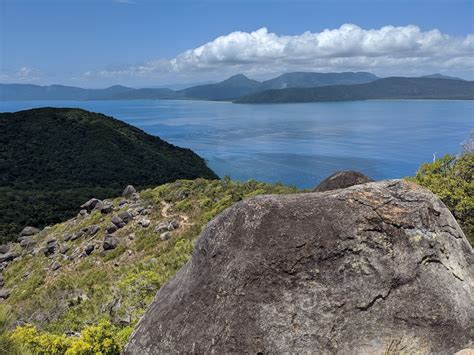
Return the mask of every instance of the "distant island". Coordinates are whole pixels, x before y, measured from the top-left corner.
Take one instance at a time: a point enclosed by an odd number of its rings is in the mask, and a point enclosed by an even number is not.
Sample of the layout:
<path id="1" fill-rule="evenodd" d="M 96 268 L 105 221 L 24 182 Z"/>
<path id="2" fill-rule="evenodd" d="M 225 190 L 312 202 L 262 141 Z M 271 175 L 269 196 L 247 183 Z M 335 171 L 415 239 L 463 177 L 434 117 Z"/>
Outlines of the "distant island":
<path id="1" fill-rule="evenodd" d="M 144 88 L 138 89 L 117 85 L 102 89 L 87 89 L 58 85 L 42 86 L 26 84 L 0 84 L 0 101 L 61 100 L 127 100 L 150 99 L 228 101 L 240 103 L 270 103 L 359 100 L 382 99 L 455 99 L 470 100 L 474 99 L 474 82 L 452 77 L 436 74 L 413 78 L 406 77 L 380 78 L 371 73 L 363 72 L 323 73 L 301 72 L 293 72 L 284 74 L 272 79 L 260 82 L 249 78 L 242 74 L 235 75 L 221 82 L 213 84 L 199 85 L 179 90 L 173 90 L 169 88 Z"/>
<path id="2" fill-rule="evenodd" d="M 391 78 L 379 79 L 369 83 L 364 84 L 344 85 L 338 85 L 310 88 L 292 88 L 276 90 L 268 90 L 243 97 L 233 102 L 240 103 L 287 103 L 310 102 L 347 101 L 399 99 L 435 99 L 458 100 L 474 100 L 474 81 L 469 81 L 432 78 L 413 78 L 393 77 Z"/>

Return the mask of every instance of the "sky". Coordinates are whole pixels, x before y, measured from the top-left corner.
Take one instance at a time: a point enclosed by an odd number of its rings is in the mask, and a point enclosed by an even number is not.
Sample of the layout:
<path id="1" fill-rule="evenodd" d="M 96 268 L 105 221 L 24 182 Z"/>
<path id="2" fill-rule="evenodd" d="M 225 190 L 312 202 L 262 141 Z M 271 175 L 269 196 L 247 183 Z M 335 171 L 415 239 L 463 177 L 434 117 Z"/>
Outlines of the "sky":
<path id="1" fill-rule="evenodd" d="M 413 76 L 437 73 L 474 79 L 474 0 L 397 0 L 126 0 L 0 0 L 0 83 L 60 84 L 87 87 L 103 87 L 118 84 L 135 87 L 179 86 L 194 83 L 217 81 L 238 73 L 260 80 L 293 71 L 331 72 L 354 71 L 368 71 L 381 76 Z"/>

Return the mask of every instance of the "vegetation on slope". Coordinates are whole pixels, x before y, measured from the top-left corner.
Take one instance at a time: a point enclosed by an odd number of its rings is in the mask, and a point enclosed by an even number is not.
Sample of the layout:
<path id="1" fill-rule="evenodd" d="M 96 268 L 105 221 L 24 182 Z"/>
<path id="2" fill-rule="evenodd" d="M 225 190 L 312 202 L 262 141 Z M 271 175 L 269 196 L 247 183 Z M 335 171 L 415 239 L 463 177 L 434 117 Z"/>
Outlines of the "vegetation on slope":
<path id="1" fill-rule="evenodd" d="M 276 194 L 297 192 L 295 188 L 249 181 L 245 183 L 233 182 L 228 179 L 212 180 L 197 179 L 193 181 L 182 180 L 143 191 L 139 202 L 113 200 L 115 211 L 106 215 L 96 210 L 84 217 L 78 217 L 46 229 L 34 237 L 34 248 L 27 252 L 15 251 L 22 254 L 3 271 L 4 287 L 12 292 L 0 306 L 0 326 L 2 321 L 4 332 L 0 343 L 10 351 L 19 345 L 34 353 L 53 354 L 57 353 L 86 354 L 100 351 L 104 354 L 116 354 L 123 345 L 128 334 L 153 299 L 158 289 L 188 260 L 195 240 L 206 223 L 226 208 L 238 201 L 259 194 Z M 115 249 L 103 251 L 102 244 L 106 234 L 105 230 L 113 216 L 138 204 L 148 211 L 114 233 L 119 243 Z M 179 220 L 179 226 L 171 232 L 171 238 L 163 240 L 163 235 L 154 231 L 162 221 Z M 74 234 L 91 225 L 100 226 L 99 232 L 93 236 L 84 236 L 73 241 L 65 241 L 65 236 Z M 52 238 L 58 243 L 55 253 L 45 257 L 43 249 Z M 90 338 L 91 329 L 100 330 L 100 339 Z M 89 245 L 95 245 L 94 251 L 87 257 L 83 251 Z M 144 228 L 139 223 L 140 218 L 146 218 L 152 223 Z M 55 262 L 61 266 L 54 271 Z M 7 320 L 5 314 L 10 314 Z"/>
<path id="2" fill-rule="evenodd" d="M 0 113 L 0 242 L 13 239 L 26 224 L 41 227 L 53 223 L 57 223 L 73 216 L 77 211 L 77 207 L 92 197 L 104 198 L 118 195 L 126 184 L 132 184 L 139 188 L 149 187 L 181 179 L 192 179 L 200 177 L 213 179 L 217 177 L 206 165 L 203 159 L 190 150 L 177 147 L 125 123 L 107 116 L 78 109 L 43 108 L 10 113 Z"/>
<path id="3" fill-rule="evenodd" d="M 352 85 L 338 85 L 309 88 L 292 88 L 277 90 L 269 90 L 249 95 L 241 98 L 235 101 L 237 103 L 281 103 L 304 102 L 345 101 L 384 99 L 457 99 L 474 100 L 474 81 L 453 80 L 430 78 L 405 78 L 393 77 L 391 78 L 380 79 L 369 83 Z"/>
<path id="4" fill-rule="evenodd" d="M 424 163 L 412 180 L 413 181 L 427 188 L 440 197 L 453 214 L 463 230 L 470 243 L 474 246 L 474 153 L 467 152 L 458 158 L 448 155 L 431 163 Z"/>

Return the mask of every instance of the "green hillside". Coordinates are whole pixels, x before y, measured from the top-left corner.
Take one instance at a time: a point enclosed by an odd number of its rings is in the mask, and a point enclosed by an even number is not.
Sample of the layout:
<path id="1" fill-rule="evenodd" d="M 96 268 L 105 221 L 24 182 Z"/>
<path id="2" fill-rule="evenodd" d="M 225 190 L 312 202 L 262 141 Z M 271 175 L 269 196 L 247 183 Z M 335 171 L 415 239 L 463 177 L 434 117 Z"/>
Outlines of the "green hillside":
<path id="1" fill-rule="evenodd" d="M 85 216 L 78 217 L 46 229 L 28 239 L 28 245 L 23 249 L 17 244 L 11 244 L 9 252 L 17 256 L 2 273 L 3 288 L 0 287 L 0 299 L 7 297 L 0 305 L 0 353 L 12 353 L 14 348 L 43 354 L 88 354 L 96 353 L 117 354 L 136 323 L 153 299 L 157 291 L 189 258 L 195 239 L 207 222 L 234 203 L 258 194 L 296 193 L 296 188 L 254 182 L 239 183 L 227 180 L 183 180 L 142 191 L 139 198 L 125 200 L 118 198 L 106 202 L 112 204 L 112 211 L 105 213 L 97 209 Z M 115 217 L 122 215 L 127 211 L 132 217 L 110 237 L 107 231 Z M 19 322 L 26 325 L 9 333 Z M 90 336 L 91 331 L 97 335 Z"/>
<path id="2" fill-rule="evenodd" d="M 65 220 L 76 214 L 78 206 L 91 197 L 104 198 L 118 195 L 125 185 L 132 184 L 139 188 L 154 186 L 180 179 L 192 179 L 200 177 L 212 179 L 217 177 L 206 165 L 203 159 L 190 150 L 177 147 L 125 123 L 107 116 L 78 109 L 43 108 L 11 113 L 0 113 L 0 240 L 12 240 L 25 225 L 40 227 Z"/>

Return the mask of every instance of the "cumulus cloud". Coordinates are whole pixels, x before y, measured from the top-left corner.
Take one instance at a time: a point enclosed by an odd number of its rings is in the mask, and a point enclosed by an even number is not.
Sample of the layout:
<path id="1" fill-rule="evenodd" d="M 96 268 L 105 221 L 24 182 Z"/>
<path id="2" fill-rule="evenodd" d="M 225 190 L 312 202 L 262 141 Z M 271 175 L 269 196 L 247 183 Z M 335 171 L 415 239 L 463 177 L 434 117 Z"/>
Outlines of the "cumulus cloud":
<path id="1" fill-rule="evenodd" d="M 217 38 L 196 48 L 188 50 L 169 60 L 160 60 L 117 70 L 104 70 L 97 73 L 102 76 L 149 76 L 206 77 L 217 75 L 223 76 L 240 72 L 255 76 L 299 70 L 320 71 L 364 70 L 373 71 L 380 75 L 407 75 L 424 74 L 428 71 L 442 71 L 446 73 L 468 73 L 474 68 L 474 33 L 460 38 L 444 34 L 436 29 L 425 31 L 414 25 L 404 26 L 385 26 L 379 29 L 365 29 L 353 24 L 344 24 L 338 29 L 328 29 L 318 33 L 307 32 L 295 36 L 278 35 L 262 28 L 252 32 L 234 32 Z"/>

